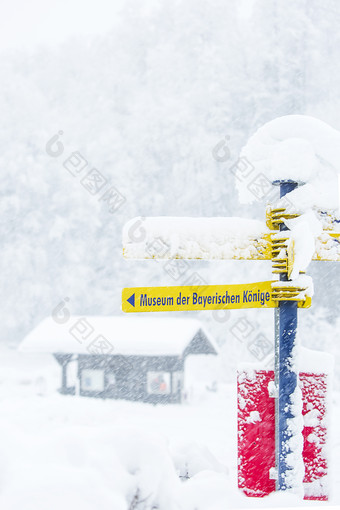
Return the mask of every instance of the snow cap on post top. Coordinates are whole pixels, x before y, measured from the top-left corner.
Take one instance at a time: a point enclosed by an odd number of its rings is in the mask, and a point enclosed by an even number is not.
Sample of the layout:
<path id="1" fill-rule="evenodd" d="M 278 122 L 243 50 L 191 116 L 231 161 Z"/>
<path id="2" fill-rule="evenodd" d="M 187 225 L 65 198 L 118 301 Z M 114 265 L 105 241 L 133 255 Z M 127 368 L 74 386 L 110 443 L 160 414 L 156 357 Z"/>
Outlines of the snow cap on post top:
<path id="1" fill-rule="evenodd" d="M 263 125 L 249 140 L 242 150 L 239 161 L 233 167 L 236 178 L 236 185 L 241 203 L 252 203 L 260 199 L 254 192 L 254 183 L 266 180 L 269 185 L 275 181 L 293 181 L 299 184 L 308 183 L 312 185 L 308 188 L 309 201 L 313 200 L 313 205 L 321 207 L 332 207 L 337 208 L 339 203 L 337 179 L 340 168 L 340 132 L 332 128 L 325 123 L 312 117 L 300 115 L 290 115 L 280 117 Z M 271 192 L 262 197 L 269 202 Z M 329 184 L 334 178 L 334 186 Z"/>

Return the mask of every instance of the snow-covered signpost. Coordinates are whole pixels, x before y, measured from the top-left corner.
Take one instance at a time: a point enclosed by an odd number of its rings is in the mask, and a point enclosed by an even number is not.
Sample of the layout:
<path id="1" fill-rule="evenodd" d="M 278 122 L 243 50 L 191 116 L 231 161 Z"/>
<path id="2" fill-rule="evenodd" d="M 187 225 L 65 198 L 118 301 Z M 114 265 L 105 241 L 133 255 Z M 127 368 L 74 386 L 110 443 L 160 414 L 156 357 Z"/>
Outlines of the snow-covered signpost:
<path id="1" fill-rule="evenodd" d="M 287 464 L 287 457 L 291 450 L 287 445 L 291 435 L 289 421 L 294 417 L 291 411 L 292 396 L 293 396 L 297 386 L 297 373 L 293 369 L 291 360 L 294 358 L 294 351 L 296 339 L 297 327 L 297 301 L 280 301 L 278 309 L 276 313 L 276 326 L 278 330 L 276 333 L 277 342 L 275 356 L 275 382 L 276 392 L 275 415 L 275 456 L 277 487 L 278 490 L 285 490 L 290 487 L 287 481 L 287 472 L 290 468 Z M 299 183 L 292 181 L 279 181 L 274 183 L 280 185 L 280 199 L 297 187 Z M 285 282 L 289 281 L 289 270 L 288 265 L 282 269 L 280 276 L 280 280 Z M 280 231 L 286 231 L 287 228 L 283 222 L 280 226 Z"/>
<path id="2" fill-rule="evenodd" d="M 241 370 L 238 377 L 239 414 L 238 418 L 239 462 L 239 487 L 249 496 L 261 497 L 275 490 L 300 490 L 306 499 L 327 499 L 326 477 L 328 464 L 323 450 L 327 434 L 324 419 L 326 407 L 327 374 L 322 370 L 298 366 L 296 338 L 297 326 L 297 309 L 311 306 L 312 280 L 304 274 L 310 260 L 340 261 L 340 239 L 339 222 L 329 214 L 316 209 L 311 196 L 314 190 L 305 185 L 316 172 L 317 155 L 330 164 L 340 157 L 333 149 L 335 141 L 339 147 L 340 135 L 319 120 L 301 116 L 287 116 L 267 124 L 253 136 L 241 155 L 253 163 L 245 169 L 241 164 L 238 179 L 240 195 L 250 193 L 249 176 L 252 184 L 259 177 L 280 186 L 280 201 L 274 206 L 267 206 L 267 223 L 236 218 L 135 218 L 125 225 L 123 239 L 124 257 L 139 259 L 170 259 L 175 265 L 182 259 L 206 259 L 271 260 L 274 275 L 280 274 L 279 280 L 242 285 L 191 285 L 179 287 L 151 287 L 123 289 L 122 306 L 124 313 L 137 312 L 191 310 L 212 310 L 242 308 L 275 308 L 275 370 Z"/>

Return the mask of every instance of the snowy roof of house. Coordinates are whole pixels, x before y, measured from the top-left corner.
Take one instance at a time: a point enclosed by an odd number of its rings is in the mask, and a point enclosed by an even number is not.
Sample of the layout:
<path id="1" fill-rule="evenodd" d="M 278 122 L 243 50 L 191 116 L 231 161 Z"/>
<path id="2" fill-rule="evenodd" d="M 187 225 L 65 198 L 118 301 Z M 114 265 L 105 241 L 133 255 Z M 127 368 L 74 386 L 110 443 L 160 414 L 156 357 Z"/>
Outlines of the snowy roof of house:
<path id="1" fill-rule="evenodd" d="M 18 350 L 26 352 L 83 354 L 141 355 L 146 356 L 170 355 L 181 356 L 187 348 L 186 353 L 206 353 L 217 354 L 218 350 L 214 342 L 203 329 L 199 321 L 191 319 L 146 318 L 105 316 L 72 316 L 63 324 L 57 323 L 55 319 L 51 317 L 46 318 L 26 336 L 20 345 Z"/>

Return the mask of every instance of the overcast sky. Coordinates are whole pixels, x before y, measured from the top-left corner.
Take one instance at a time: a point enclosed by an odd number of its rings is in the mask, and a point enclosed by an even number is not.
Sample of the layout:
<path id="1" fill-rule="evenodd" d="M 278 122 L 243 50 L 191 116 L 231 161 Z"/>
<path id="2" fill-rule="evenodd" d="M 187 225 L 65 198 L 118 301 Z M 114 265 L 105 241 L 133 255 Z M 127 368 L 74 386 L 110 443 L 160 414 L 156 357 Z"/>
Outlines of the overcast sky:
<path id="1" fill-rule="evenodd" d="M 31 50 L 42 44 L 55 45 L 74 35 L 105 33 L 112 27 L 114 17 L 124 0 L 49 0 L 16 0 L 6 1 L 0 0 L 1 9 L 0 20 L 0 50 L 18 48 Z"/>
<path id="2" fill-rule="evenodd" d="M 72 36 L 87 34 L 102 34 L 107 32 L 114 23 L 114 19 L 122 4 L 129 0 L 0 0 L 0 52 L 15 48 L 33 50 L 40 45 L 49 45 L 54 46 Z M 240 0 L 239 5 L 241 17 L 248 17 L 254 0 Z M 152 4 L 153 0 L 139 0 L 147 5 Z M 159 2 L 168 0 L 155 0 Z"/>

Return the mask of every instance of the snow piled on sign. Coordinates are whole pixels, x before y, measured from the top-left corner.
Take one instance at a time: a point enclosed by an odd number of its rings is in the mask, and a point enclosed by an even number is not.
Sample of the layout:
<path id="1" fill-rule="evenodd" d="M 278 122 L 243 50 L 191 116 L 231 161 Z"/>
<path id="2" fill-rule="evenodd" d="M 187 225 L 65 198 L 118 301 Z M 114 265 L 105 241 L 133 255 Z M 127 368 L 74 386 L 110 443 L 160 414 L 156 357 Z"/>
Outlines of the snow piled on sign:
<path id="1" fill-rule="evenodd" d="M 310 116 L 296 115 L 288 115 L 272 120 L 261 127 L 249 140 L 241 152 L 241 157 L 246 158 L 255 169 L 256 173 L 264 176 L 271 182 L 278 180 L 291 180 L 301 183 L 310 183 L 310 186 L 292 194 L 292 201 L 295 195 L 297 207 L 304 205 L 310 207 L 311 205 L 330 208 L 338 208 L 339 203 L 337 177 L 340 171 L 340 132 L 332 128 L 328 124 Z M 240 170 L 235 181 L 241 203 L 251 203 L 255 201 L 255 196 L 244 183 Z"/>
<path id="2" fill-rule="evenodd" d="M 123 238 L 124 256 L 128 258 L 141 259 L 183 258 L 188 259 L 215 259 L 250 258 L 257 254 L 258 241 L 268 230 L 264 223 L 260 221 L 235 217 L 230 218 L 226 217 L 202 218 L 161 217 L 147 218 L 138 217 L 126 222 L 123 231 Z"/>
<path id="3" fill-rule="evenodd" d="M 293 289 L 298 288 L 302 289 L 298 296 L 299 300 L 305 301 L 307 297 L 313 297 L 314 293 L 314 287 L 313 280 L 310 276 L 300 273 L 298 277 L 291 281 L 276 281 L 271 284 L 274 289 L 283 288 L 291 288 Z"/>
<path id="4" fill-rule="evenodd" d="M 316 240 L 322 233 L 323 227 L 321 219 L 316 217 L 314 209 L 321 209 L 326 210 L 339 208 L 339 194 L 338 179 L 340 171 L 340 132 L 332 128 L 324 122 L 309 116 L 297 115 L 288 115 L 276 119 L 265 124 L 251 137 L 241 152 L 241 158 L 246 159 L 255 174 L 273 183 L 279 181 L 295 181 L 301 186 L 287 194 L 272 206 L 286 209 L 288 213 L 298 213 L 300 217 L 283 221 L 290 230 L 289 236 L 295 241 L 295 257 L 293 270 L 291 278 L 295 279 L 299 273 L 306 270 L 314 254 Z M 246 184 L 241 166 L 236 173 L 236 184 L 241 202 L 248 203 L 254 202 L 255 196 Z"/>
<path id="5" fill-rule="evenodd" d="M 285 222 L 290 231 L 290 237 L 294 242 L 295 249 L 294 250 L 294 261 L 291 279 L 294 279 L 298 277 L 300 272 L 305 272 L 314 254 L 315 250 L 316 239 L 322 232 L 322 225 L 315 215 L 312 210 L 310 210 L 294 219 L 286 219 Z"/>

